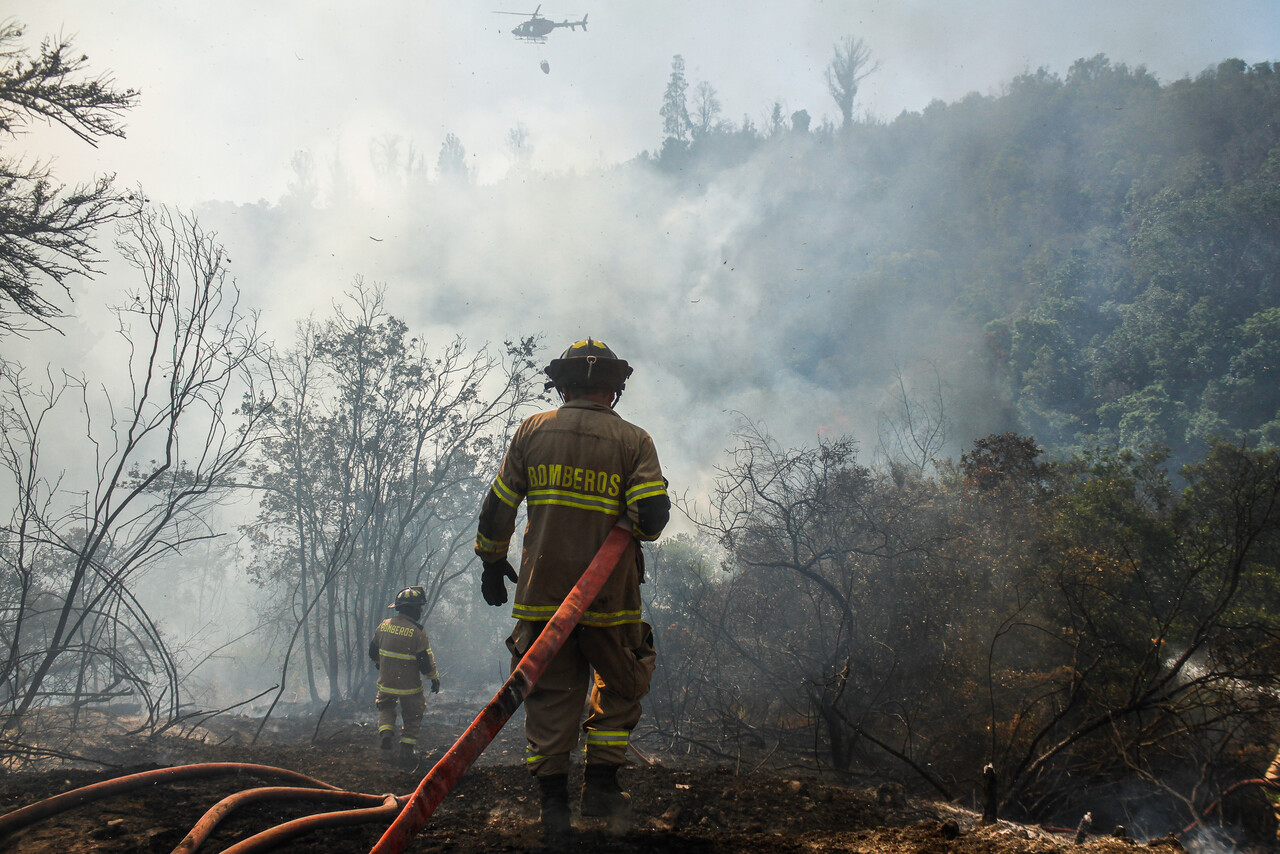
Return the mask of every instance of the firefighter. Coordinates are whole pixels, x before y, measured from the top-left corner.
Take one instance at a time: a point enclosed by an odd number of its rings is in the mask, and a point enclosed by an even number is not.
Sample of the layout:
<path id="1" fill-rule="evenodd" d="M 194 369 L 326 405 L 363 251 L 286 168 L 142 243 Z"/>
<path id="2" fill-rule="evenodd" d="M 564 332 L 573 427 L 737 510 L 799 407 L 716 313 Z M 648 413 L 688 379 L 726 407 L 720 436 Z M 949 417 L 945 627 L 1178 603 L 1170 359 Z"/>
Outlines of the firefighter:
<path id="1" fill-rule="evenodd" d="M 483 563 L 481 595 L 493 607 L 508 601 L 505 579 L 516 582 L 513 610 L 517 622 L 507 641 L 514 670 L 621 517 L 631 521 L 633 538 L 606 584 L 526 699 L 526 763 L 540 790 L 542 828 L 552 838 L 572 830 L 567 784 L 570 754 L 586 731 L 586 761 L 579 814 L 624 822 L 630 818 L 629 800 L 616 779 L 653 673 L 655 656 L 651 627 L 641 619 L 642 541 L 656 540 L 668 520 L 670 503 L 652 437 L 613 411 L 633 369 L 603 343 L 590 338 L 574 343 L 546 367 L 547 389 L 556 388 L 564 402 L 558 409 L 530 416 L 518 427 L 496 477 L 481 506 L 475 550 Z M 527 501 L 527 520 L 518 575 L 506 557 L 520 502 Z M 592 669 L 595 675 L 585 722 L 581 720 Z"/>
<path id="2" fill-rule="evenodd" d="M 396 614 L 382 622 L 377 628 L 369 646 L 369 655 L 379 672 L 375 705 L 378 711 L 380 746 L 384 760 L 390 761 L 396 722 L 396 708 L 399 701 L 403 726 L 400 741 L 400 762 L 407 767 L 416 767 L 416 743 L 425 709 L 423 675 L 430 680 L 432 694 L 440 692 L 440 678 L 427 635 L 420 621 L 426 600 L 425 590 L 421 585 L 402 589 L 389 608 L 395 609 Z"/>

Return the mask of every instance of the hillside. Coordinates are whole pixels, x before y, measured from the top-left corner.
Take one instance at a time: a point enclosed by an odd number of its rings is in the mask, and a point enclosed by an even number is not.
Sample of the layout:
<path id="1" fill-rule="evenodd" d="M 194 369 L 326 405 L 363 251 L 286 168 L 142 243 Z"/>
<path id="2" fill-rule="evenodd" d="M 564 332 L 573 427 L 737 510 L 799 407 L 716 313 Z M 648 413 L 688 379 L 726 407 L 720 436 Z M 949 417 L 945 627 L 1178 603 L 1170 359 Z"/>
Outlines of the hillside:
<path id="1" fill-rule="evenodd" d="M 728 123 L 685 142 L 670 139 L 653 164 L 676 185 L 713 199 L 723 193 L 753 205 L 746 227 L 730 233 L 723 251 L 741 269 L 751 264 L 771 282 L 778 351 L 798 378 L 824 386 L 845 386 L 912 340 L 917 356 L 963 366 L 946 376 L 955 396 L 995 393 L 982 401 L 987 428 L 1032 434 L 1054 453 L 1104 445 L 1168 445 L 1177 463 L 1197 458 L 1213 435 L 1274 444 L 1280 437 L 1280 349 L 1280 68 L 1229 59 L 1195 77 L 1163 83 L 1146 71 L 1097 56 L 1078 60 L 1063 77 L 1043 69 L 1014 78 L 998 94 L 969 96 L 884 122 L 865 121 L 843 129 L 757 131 Z M 961 398 L 951 412 L 962 432 L 972 417 Z M 986 390 L 972 374 L 988 372 L 994 384 Z"/>

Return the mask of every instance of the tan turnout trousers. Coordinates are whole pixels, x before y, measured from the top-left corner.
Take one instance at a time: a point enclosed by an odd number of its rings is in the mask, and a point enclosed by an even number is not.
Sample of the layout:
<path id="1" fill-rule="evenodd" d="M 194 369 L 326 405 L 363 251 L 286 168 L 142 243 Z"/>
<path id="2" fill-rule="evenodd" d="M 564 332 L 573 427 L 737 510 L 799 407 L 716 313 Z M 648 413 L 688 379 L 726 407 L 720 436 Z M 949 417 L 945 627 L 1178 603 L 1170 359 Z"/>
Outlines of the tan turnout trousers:
<path id="1" fill-rule="evenodd" d="M 641 700 L 648 692 L 656 658 L 651 627 L 642 622 L 607 628 L 580 625 L 575 628 L 526 699 L 526 764 L 531 773 L 538 776 L 568 773 L 570 754 L 578 744 L 580 730 L 586 733 L 586 761 L 590 764 L 624 765 L 631 732 L 641 717 Z M 513 669 L 544 628 L 543 622 L 519 621 L 507 641 Z M 586 720 L 579 726 L 593 670 L 594 674 Z"/>
<path id="2" fill-rule="evenodd" d="M 378 691 L 375 703 L 378 713 L 378 725 L 379 734 L 388 733 L 394 734 L 396 729 L 397 703 L 399 701 L 402 724 L 401 744 L 416 745 L 426 706 L 425 693 L 420 689 L 415 693 L 404 695 L 389 694 L 384 691 Z"/>

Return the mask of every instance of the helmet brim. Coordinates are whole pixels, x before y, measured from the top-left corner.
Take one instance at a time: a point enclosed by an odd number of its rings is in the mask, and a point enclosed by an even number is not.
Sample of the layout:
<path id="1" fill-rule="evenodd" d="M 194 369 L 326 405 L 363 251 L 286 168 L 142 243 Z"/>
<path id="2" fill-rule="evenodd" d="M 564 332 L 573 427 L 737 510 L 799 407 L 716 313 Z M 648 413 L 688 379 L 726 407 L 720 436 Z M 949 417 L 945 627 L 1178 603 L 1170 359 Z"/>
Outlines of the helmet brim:
<path id="1" fill-rule="evenodd" d="M 554 388 L 598 388 L 620 392 L 624 390 L 626 381 L 634 371 L 625 360 L 617 359 L 572 357 L 552 360 L 543 371 L 549 379 L 545 386 L 545 391 Z"/>

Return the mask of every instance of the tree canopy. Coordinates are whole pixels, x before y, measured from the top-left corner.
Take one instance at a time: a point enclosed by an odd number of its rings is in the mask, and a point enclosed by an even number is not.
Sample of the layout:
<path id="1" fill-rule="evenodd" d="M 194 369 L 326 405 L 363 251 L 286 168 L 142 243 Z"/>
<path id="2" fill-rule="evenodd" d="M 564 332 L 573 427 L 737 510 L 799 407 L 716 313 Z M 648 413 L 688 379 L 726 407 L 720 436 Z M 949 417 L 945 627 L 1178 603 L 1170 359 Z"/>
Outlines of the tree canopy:
<path id="1" fill-rule="evenodd" d="M 885 122 L 866 119 L 837 130 L 793 119 L 791 134 L 761 133 L 748 121 L 716 123 L 658 156 L 653 164 L 698 189 L 750 159 L 768 179 L 768 199 L 757 228 L 776 255 L 781 234 L 794 236 L 789 267 L 838 271 L 809 305 L 827 319 L 825 350 L 839 354 L 861 333 L 867 305 L 909 306 L 920 335 L 949 317 L 982 331 L 985 366 L 997 381 L 1005 428 L 1033 435 L 1048 449 L 1067 453 L 1099 445 L 1167 445 L 1176 464 L 1199 458 L 1214 436 L 1273 446 L 1280 438 L 1280 351 L 1274 343 L 1280 300 L 1280 65 L 1227 60 L 1195 77 L 1163 84 L 1142 67 L 1128 67 L 1100 55 L 1075 62 L 1064 77 L 1043 69 L 1014 78 L 999 95 L 972 94 Z M 684 73 L 681 61 L 663 103 L 672 106 Z M 847 67 L 860 44 L 838 46 Z M 814 338 L 811 324 L 789 336 Z"/>
<path id="2" fill-rule="evenodd" d="M 69 276 L 92 271 L 96 255 L 91 240 L 97 228 L 121 215 L 123 198 L 113 187 L 113 176 L 100 176 L 90 183 L 67 186 L 56 181 L 47 162 L 11 153 L 10 145 L 33 120 L 58 124 L 92 146 L 104 137 L 124 137 L 121 116 L 137 102 L 137 91 L 116 89 L 110 75 L 88 76 L 88 56 L 74 54 L 70 38 L 45 39 L 34 55 L 20 43 L 25 31 L 15 22 L 0 23 L 0 138 L 7 143 L 0 153 L 0 330 L 10 330 L 30 319 L 46 326 L 63 311 L 44 290 L 50 283 L 66 289 Z"/>

